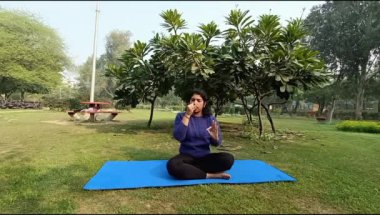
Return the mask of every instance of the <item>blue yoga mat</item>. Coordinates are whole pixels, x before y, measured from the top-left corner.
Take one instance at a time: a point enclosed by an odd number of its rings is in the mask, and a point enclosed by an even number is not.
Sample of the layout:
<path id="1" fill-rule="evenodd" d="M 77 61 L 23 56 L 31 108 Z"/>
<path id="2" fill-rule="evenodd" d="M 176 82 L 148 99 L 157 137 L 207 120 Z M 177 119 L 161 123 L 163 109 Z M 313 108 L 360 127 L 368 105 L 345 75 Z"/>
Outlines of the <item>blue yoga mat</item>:
<path id="1" fill-rule="evenodd" d="M 237 184 L 258 183 L 284 181 L 294 181 L 297 180 L 278 169 L 260 160 L 235 160 L 235 162 L 231 169 L 227 171 L 232 176 L 230 180 L 222 179 L 207 179 L 185 180 L 179 180 L 169 175 L 166 168 L 167 160 L 150 160 L 148 161 L 107 161 L 101 168 L 94 177 L 92 177 L 84 187 L 85 190 L 102 190 L 123 189 L 127 189 L 149 187 L 160 187 L 181 186 L 201 184 L 213 184 L 217 183 L 222 184 Z"/>

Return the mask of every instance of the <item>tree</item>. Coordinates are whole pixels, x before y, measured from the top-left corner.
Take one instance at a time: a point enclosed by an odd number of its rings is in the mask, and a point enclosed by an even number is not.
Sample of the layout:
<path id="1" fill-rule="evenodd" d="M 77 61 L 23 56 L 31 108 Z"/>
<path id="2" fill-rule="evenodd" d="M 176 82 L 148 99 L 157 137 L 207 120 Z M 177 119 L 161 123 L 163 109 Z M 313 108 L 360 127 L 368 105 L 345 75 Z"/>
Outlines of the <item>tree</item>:
<path id="1" fill-rule="evenodd" d="M 336 87 L 341 87 L 340 82 L 345 79 L 350 79 L 356 90 L 356 106 L 355 115 L 356 119 L 362 119 L 363 104 L 365 93 L 368 87 L 368 81 L 378 72 L 375 68 L 379 62 L 380 42 L 378 36 L 380 33 L 380 2 L 376 1 L 329 1 L 322 5 L 314 7 L 308 16 L 305 21 L 311 35 L 308 40 L 313 48 L 319 50 L 323 59 L 328 63 L 329 69 L 335 73 L 334 79 Z"/>
<path id="2" fill-rule="evenodd" d="M 327 108 L 328 104 L 331 103 L 331 99 L 333 98 L 333 95 L 336 95 L 336 92 L 332 85 L 329 85 L 322 88 L 315 88 L 305 93 L 303 96 L 307 102 L 312 102 L 318 104 L 318 108 L 317 113 L 318 116 L 322 115 L 324 109 Z"/>
<path id="3" fill-rule="evenodd" d="M 95 82 L 95 97 L 99 99 L 108 100 L 112 100 L 115 95 L 117 81 L 114 77 L 106 75 L 106 70 L 109 64 L 120 66 L 122 61 L 118 61 L 122 58 L 122 54 L 131 46 L 130 40 L 131 34 L 129 31 L 112 30 L 106 37 L 106 53 L 102 54 L 96 62 Z M 92 55 L 81 65 L 78 68 L 79 78 L 78 76 L 79 84 L 79 93 L 78 97 L 83 100 L 87 100 L 90 94 L 91 79 L 92 67 Z"/>
<path id="4" fill-rule="evenodd" d="M 32 15 L 28 13 L 20 11 L 8 11 L 0 8 L 0 72 L 0 93 L 5 94 L 7 99 L 13 92 L 20 91 L 23 98 L 25 92 L 34 93 L 43 93 L 56 86 L 62 82 L 62 76 L 61 72 L 66 68 L 72 64 L 65 53 L 63 41 L 56 32 L 56 31 L 44 24 Z"/>
<path id="5" fill-rule="evenodd" d="M 279 97 L 287 100 L 298 89 L 307 90 L 315 86 L 317 86 L 327 81 L 327 75 L 324 69 L 324 63 L 317 58 L 318 53 L 308 48 L 301 40 L 305 37 L 306 33 L 301 20 L 299 19 L 289 21 L 286 27 L 280 27 L 278 16 L 272 15 L 262 15 L 258 21 L 257 25 L 253 25 L 254 22 L 248 14 L 249 11 L 232 10 L 226 20 L 230 27 L 224 33 L 226 40 L 222 48 L 223 52 L 222 56 L 216 64 L 220 64 L 220 67 L 233 78 L 230 83 L 236 91 L 236 93 L 241 100 L 247 116 L 248 121 L 252 124 L 252 111 L 256 109 L 259 123 L 259 133 L 261 137 L 263 130 L 261 115 L 261 108 L 265 111 L 274 133 L 275 131 L 274 124 L 269 111 L 269 107 L 263 103 L 265 98 L 275 94 Z M 253 95 L 255 99 L 255 102 L 250 108 L 245 97 Z"/>
<path id="6" fill-rule="evenodd" d="M 131 47 L 131 41 L 130 41 L 132 34 L 130 31 L 112 30 L 106 37 L 106 54 L 105 52 L 106 59 L 108 64 L 120 65 L 122 64 L 120 60 L 124 52 Z"/>
<path id="7" fill-rule="evenodd" d="M 376 77 L 374 77 L 370 80 L 368 84 L 369 85 L 368 89 L 369 88 L 367 93 L 369 98 L 376 99 L 378 102 L 378 107 L 377 107 L 379 114 L 380 112 L 380 76 Z"/>
<path id="8" fill-rule="evenodd" d="M 91 80 L 92 64 L 92 57 L 88 57 L 86 61 L 82 65 L 78 66 L 77 70 L 79 75 L 77 79 L 78 81 L 78 85 L 77 83 L 78 89 L 78 94 L 76 97 L 83 101 L 87 101 L 89 99 L 90 95 Z M 96 72 L 96 76 L 95 81 L 96 81 L 95 88 L 95 96 L 98 97 L 97 92 L 99 92 L 98 83 L 97 85 L 99 75 L 99 71 L 97 68 Z"/>
<path id="9" fill-rule="evenodd" d="M 189 93 L 191 89 L 198 88 L 202 88 L 208 93 L 210 106 L 214 104 L 215 116 L 221 113 L 223 105 L 230 101 L 234 101 L 235 99 L 228 87 L 227 83 L 229 78 L 224 75 L 221 70 L 217 70 L 213 66 L 215 58 L 219 57 L 219 47 L 212 45 L 216 38 L 220 38 L 221 32 L 215 22 L 211 22 L 207 24 L 199 24 L 199 33 L 184 33 L 178 31 L 186 28 L 186 22 L 182 18 L 180 13 L 176 10 L 167 10 L 160 14 L 164 21 L 163 25 L 169 33 L 173 32 L 173 34 L 163 38 L 157 47 L 160 50 L 161 56 L 169 72 L 175 76 L 174 85 L 176 95 L 182 98 L 183 102 L 188 102 Z"/>
<path id="10" fill-rule="evenodd" d="M 140 102 L 148 101 L 151 105 L 150 117 L 148 123 L 148 127 L 150 127 L 153 117 L 154 107 L 157 97 L 165 95 L 169 92 L 172 86 L 173 77 L 167 74 L 165 66 L 162 63 L 158 54 L 153 52 L 152 56 L 148 60 L 148 56 L 153 50 L 150 45 L 142 42 L 138 41 L 134 43 L 133 47 L 125 51 L 122 57 L 122 66 L 110 65 L 109 66 L 107 71 L 109 75 L 119 78 L 119 86 L 117 90 L 115 99 L 117 99 L 124 104 L 134 107 Z M 153 42 L 160 40 L 157 37 Z"/>
<path id="11" fill-rule="evenodd" d="M 168 10 L 160 14 L 164 20 L 164 26 L 170 34 L 166 36 L 156 34 L 151 43 L 151 47 L 143 43 L 135 43 L 134 47 L 123 55 L 123 63 L 122 67 L 111 69 L 115 75 L 122 83 L 121 89 L 128 99 L 123 99 L 127 103 L 132 103 L 136 98 L 145 99 L 147 94 L 152 98 L 158 94 L 148 89 L 154 85 L 162 97 L 169 91 L 158 90 L 163 83 L 171 87 L 170 82 L 162 82 L 169 77 L 174 77 L 175 94 L 184 100 L 188 98 L 188 92 L 195 87 L 206 89 L 216 106 L 217 115 L 225 103 L 234 101 L 237 97 L 241 98 L 245 107 L 249 107 L 245 100 L 247 96 L 253 95 L 256 103 L 251 110 L 256 106 L 257 113 L 259 117 L 259 126 L 260 136 L 262 132 L 262 126 L 260 110 L 264 109 L 272 126 L 272 132 L 276 132 L 267 106 L 263 104 L 263 99 L 273 94 L 286 99 L 298 88 L 305 90 L 318 85 L 326 81 L 326 73 L 323 62 L 315 56 L 319 53 L 309 49 L 301 40 L 305 35 L 305 31 L 300 20 L 291 21 L 286 28 L 281 28 L 278 17 L 271 15 L 263 15 L 255 27 L 252 18 L 246 14 L 250 11 L 232 10 L 226 21 L 231 27 L 222 34 L 214 22 L 200 25 L 200 33 L 190 33 L 178 31 L 185 28 L 185 22 L 176 10 Z M 213 45 L 212 41 L 220 35 L 226 41 L 220 46 Z M 162 80 L 152 82 L 153 78 L 151 74 L 159 75 Z M 150 48 L 154 49 L 151 61 L 147 60 Z M 252 110 L 246 115 L 252 123 Z M 152 62 L 160 66 L 157 74 Z"/>
<path id="12" fill-rule="evenodd" d="M 117 65 L 121 65 L 121 61 L 122 55 L 125 51 L 131 47 L 131 41 L 130 41 L 132 34 L 131 32 L 127 31 L 114 30 L 109 33 L 106 38 L 106 50 L 105 57 L 105 62 L 102 66 L 100 71 L 101 75 L 99 78 L 101 79 L 100 85 L 101 84 L 99 93 L 102 98 L 108 96 L 112 98 L 115 96 L 114 93 L 116 90 L 116 85 L 117 81 L 114 77 L 106 76 L 106 71 L 107 65 L 112 64 Z"/>
<path id="13" fill-rule="evenodd" d="M 251 95 L 255 95 L 256 103 L 247 112 L 247 117 L 252 123 L 252 110 L 257 106 L 260 136 L 262 132 L 262 125 L 260 111 L 262 107 L 265 111 L 275 133 L 274 126 L 268 108 L 262 102 L 264 98 L 274 93 L 281 97 L 288 99 L 290 94 L 297 88 L 309 89 L 326 81 L 324 64 L 316 57 L 317 53 L 307 48 L 305 44 L 301 43 L 301 39 L 306 35 L 301 20 L 290 21 L 286 28 L 281 28 L 278 17 L 271 15 L 263 15 L 255 27 L 253 21 L 248 14 L 249 11 L 233 10 L 226 18 L 226 22 L 231 27 L 224 32 L 225 43 L 220 47 L 209 45 L 213 38 L 218 36 L 221 32 L 214 23 L 200 26 L 201 34 L 189 33 L 181 33 L 174 29 L 186 27 L 177 23 L 186 23 L 177 12 L 163 12 L 172 16 L 163 16 L 167 30 L 175 33 L 164 39 L 162 46 L 165 54 L 163 58 L 169 70 L 175 73 L 176 78 L 174 84 L 176 92 L 183 99 L 187 98 L 186 92 L 193 87 L 200 87 L 211 93 L 210 97 L 213 97 L 217 104 L 217 108 L 229 101 L 234 101 L 237 96 L 241 99 L 246 111 L 248 107 L 245 97 Z"/>

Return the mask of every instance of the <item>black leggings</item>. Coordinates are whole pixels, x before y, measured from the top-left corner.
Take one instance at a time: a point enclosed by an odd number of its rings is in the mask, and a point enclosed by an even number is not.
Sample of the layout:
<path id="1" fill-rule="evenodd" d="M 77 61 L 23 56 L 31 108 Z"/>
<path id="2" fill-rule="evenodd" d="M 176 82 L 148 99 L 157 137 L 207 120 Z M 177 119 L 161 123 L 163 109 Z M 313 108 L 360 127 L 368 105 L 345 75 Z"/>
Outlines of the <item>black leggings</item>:
<path id="1" fill-rule="evenodd" d="M 179 179 L 205 179 L 208 173 L 212 173 L 223 172 L 230 169 L 234 163 L 234 159 L 233 155 L 225 152 L 219 153 L 211 153 L 205 156 L 200 158 L 196 158 L 189 155 L 184 154 L 180 154 L 170 159 L 167 163 L 167 169 L 169 174 Z"/>

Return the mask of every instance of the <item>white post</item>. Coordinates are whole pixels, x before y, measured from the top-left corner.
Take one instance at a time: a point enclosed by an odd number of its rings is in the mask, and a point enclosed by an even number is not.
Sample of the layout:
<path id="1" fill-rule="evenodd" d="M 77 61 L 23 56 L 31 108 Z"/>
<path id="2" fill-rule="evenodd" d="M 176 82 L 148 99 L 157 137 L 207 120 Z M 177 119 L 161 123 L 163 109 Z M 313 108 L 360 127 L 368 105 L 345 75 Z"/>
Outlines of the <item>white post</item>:
<path id="1" fill-rule="evenodd" d="M 98 18 L 99 11 L 98 6 L 98 2 L 97 0 L 96 9 L 95 27 L 94 39 L 93 46 L 93 60 L 92 71 L 91 88 L 90 102 L 94 102 L 94 96 L 95 84 L 95 80 L 96 62 L 96 54 L 97 36 Z"/>

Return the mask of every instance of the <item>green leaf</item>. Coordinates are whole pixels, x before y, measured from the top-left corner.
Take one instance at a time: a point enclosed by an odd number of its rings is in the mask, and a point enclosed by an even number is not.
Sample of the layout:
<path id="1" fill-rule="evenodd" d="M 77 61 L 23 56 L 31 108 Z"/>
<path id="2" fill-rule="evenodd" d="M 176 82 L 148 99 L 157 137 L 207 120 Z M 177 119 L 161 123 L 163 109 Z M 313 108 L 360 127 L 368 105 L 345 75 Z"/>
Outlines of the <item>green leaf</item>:
<path id="1" fill-rule="evenodd" d="M 286 91 L 289 92 L 293 92 L 293 86 L 289 85 L 286 85 Z"/>
<path id="2" fill-rule="evenodd" d="M 196 64 L 194 62 L 191 66 L 191 72 L 194 73 L 198 68 Z"/>
<path id="3" fill-rule="evenodd" d="M 288 82 L 289 82 L 289 77 L 287 76 L 283 76 L 282 79 L 283 81 Z"/>
<path id="4" fill-rule="evenodd" d="M 211 69 L 208 69 L 208 68 L 204 70 L 206 74 L 211 74 L 215 73 L 215 71 Z"/>

